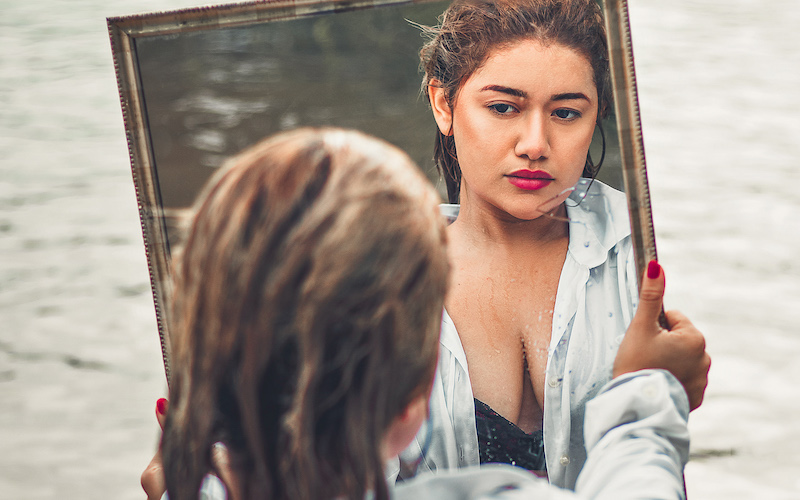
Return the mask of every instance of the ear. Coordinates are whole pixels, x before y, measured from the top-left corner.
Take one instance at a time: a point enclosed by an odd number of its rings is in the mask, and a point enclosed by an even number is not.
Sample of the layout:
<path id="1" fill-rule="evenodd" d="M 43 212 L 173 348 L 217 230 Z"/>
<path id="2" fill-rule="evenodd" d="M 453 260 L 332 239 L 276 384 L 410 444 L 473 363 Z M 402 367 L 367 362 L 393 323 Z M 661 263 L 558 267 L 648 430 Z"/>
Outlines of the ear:
<path id="1" fill-rule="evenodd" d="M 388 429 L 384 438 L 383 448 L 385 461 L 393 458 L 400 454 L 408 446 L 419 431 L 428 414 L 428 407 L 429 393 L 425 393 L 413 399 L 399 415 L 393 420 Z"/>
<path id="2" fill-rule="evenodd" d="M 436 79 L 432 79 L 429 83 L 428 88 L 428 93 L 430 102 L 435 120 L 440 131 L 443 135 L 448 136 L 452 135 L 452 110 L 445 97 L 445 91 L 441 86 L 441 82 Z"/>

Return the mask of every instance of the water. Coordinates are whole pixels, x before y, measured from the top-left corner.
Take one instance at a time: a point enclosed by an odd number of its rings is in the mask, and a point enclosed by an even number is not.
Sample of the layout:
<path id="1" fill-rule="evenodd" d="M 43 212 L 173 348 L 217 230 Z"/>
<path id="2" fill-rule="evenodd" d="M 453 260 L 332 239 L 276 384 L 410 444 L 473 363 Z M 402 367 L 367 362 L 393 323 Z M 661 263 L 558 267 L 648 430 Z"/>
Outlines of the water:
<path id="1" fill-rule="evenodd" d="M 688 498 L 799 498 L 800 434 L 795 415 L 800 414 L 800 327 L 800 264 L 797 259 L 800 236 L 797 157 L 800 153 L 797 137 L 800 132 L 800 54 L 796 49 L 800 41 L 795 27 L 800 20 L 800 5 L 794 0 L 782 0 L 766 3 L 755 0 L 642 0 L 632 2 L 631 16 L 659 255 L 667 275 L 667 307 L 684 310 L 706 335 L 713 363 L 706 403 L 691 416 L 692 450 L 697 458 L 687 467 Z"/>
<path id="2" fill-rule="evenodd" d="M 165 390 L 149 284 L 104 16 L 198 5 L 188 0 L 85 0 L 26 2 L 0 0 L 0 275 L 0 402 L 0 498 L 142 498 L 137 478 L 152 454 L 158 433 L 154 415 L 155 401 Z M 800 240 L 798 181 L 800 86 L 800 36 L 794 28 L 800 21 L 800 5 L 794 0 L 763 2 L 759 0 L 632 0 L 631 13 L 659 255 L 668 277 L 667 307 L 682 309 L 706 334 L 714 363 L 706 403 L 691 416 L 694 460 L 687 469 L 688 494 L 694 499 L 798 498 L 800 431 L 795 421 L 800 409 L 800 331 L 800 265 L 796 258 Z"/>

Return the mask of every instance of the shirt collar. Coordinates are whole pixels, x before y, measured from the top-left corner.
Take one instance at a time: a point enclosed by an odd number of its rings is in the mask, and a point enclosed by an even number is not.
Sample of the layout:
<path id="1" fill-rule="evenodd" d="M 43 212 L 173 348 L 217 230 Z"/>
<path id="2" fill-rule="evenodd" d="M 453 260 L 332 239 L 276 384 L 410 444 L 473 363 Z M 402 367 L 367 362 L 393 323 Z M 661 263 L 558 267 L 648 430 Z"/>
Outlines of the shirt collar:
<path id="1" fill-rule="evenodd" d="M 600 265 L 606 261 L 608 252 L 620 242 L 631 234 L 627 205 L 627 200 L 625 194 L 610 187 L 599 181 L 595 180 L 592 184 L 586 196 L 580 204 L 576 206 L 567 203 L 567 215 L 570 220 L 570 234 L 569 251 L 577 261 L 591 269 Z M 572 195 L 569 199 L 574 203 L 580 201 Z"/>

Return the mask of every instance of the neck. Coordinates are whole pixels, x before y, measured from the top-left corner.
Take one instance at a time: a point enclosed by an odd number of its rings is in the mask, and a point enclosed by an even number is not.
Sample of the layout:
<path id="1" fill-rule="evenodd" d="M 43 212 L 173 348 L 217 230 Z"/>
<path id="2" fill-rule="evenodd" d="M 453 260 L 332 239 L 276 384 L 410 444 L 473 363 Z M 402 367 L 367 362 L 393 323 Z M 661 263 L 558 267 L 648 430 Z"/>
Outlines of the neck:
<path id="1" fill-rule="evenodd" d="M 515 218 L 493 206 L 486 206 L 468 202 L 461 205 L 458 217 L 449 230 L 452 239 L 461 244 L 466 244 L 474 248 L 490 248 L 495 251 L 505 248 L 511 253 L 529 253 L 561 243 L 569 239 L 569 223 L 544 214 L 532 220 L 523 220 Z M 566 219 L 566 206 L 562 203 L 551 213 L 561 219 Z"/>

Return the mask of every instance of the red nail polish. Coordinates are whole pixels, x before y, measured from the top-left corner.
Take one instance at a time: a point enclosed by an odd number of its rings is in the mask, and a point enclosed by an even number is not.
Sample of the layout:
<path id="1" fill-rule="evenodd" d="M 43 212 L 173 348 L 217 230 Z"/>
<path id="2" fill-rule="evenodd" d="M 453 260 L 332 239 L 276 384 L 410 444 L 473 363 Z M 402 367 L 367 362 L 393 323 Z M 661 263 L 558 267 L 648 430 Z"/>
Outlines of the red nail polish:
<path id="1" fill-rule="evenodd" d="M 648 264 L 647 273 L 647 277 L 651 279 L 655 279 L 659 277 L 661 270 L 660 266 L 656 260 L 651 260 Z"/>
<path id="2" fill-rule="evenodd" d="M 167 401 L 165 398 L 161 398 L 159 399 L 158 399 L 156 407 L 157 411 L 160 415 L 164 415 L 166 411 Z"/>

